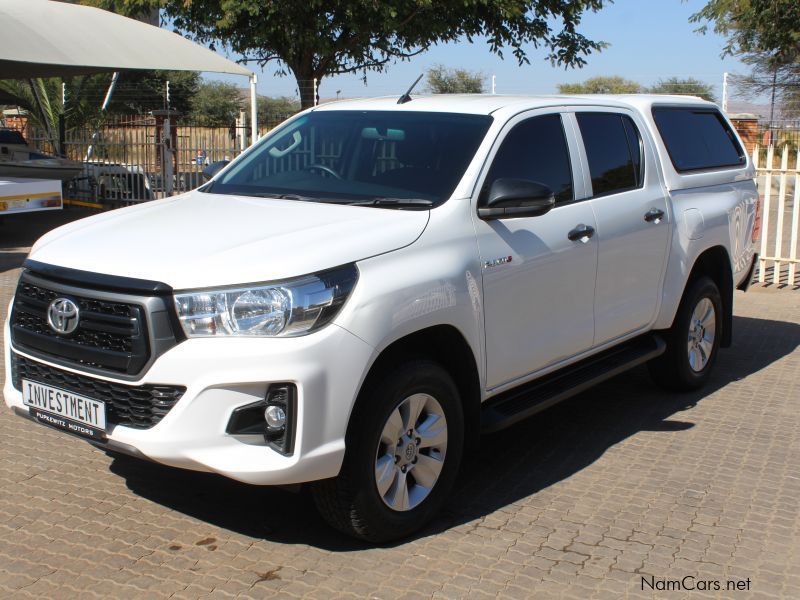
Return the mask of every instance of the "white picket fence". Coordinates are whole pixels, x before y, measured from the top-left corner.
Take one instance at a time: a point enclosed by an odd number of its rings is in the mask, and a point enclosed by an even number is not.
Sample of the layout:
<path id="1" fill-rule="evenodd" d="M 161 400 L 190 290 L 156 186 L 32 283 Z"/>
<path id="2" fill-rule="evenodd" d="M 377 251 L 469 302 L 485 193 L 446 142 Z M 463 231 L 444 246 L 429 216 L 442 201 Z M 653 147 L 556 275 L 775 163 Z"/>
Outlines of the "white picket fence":
<path id="1" fill-rule="evenodd" d="M 756 168 L 759 193 L 762 200 L 762 223 L 759 267 L 757 279 L 760 284 L 769 284 L 781 287 L 800 287 L 800 264 L 798 242 L 800 226 L 800 148 L 785 145 L 777 147 L 770 145 L 766 149 L 756 146 L 753 152 L 753 163 Z M 780 167 L 775 163 L 779 157 Z"/>

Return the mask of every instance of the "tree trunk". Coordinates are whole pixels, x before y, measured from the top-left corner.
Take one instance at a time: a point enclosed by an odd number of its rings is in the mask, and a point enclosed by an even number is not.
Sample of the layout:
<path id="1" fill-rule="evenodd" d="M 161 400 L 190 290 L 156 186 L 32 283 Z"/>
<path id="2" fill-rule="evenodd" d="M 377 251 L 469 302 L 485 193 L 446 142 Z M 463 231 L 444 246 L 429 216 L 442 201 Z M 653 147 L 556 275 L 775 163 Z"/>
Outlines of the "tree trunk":
<path id="1" fill-rule="evenodd" d="M 300 96 L 301 105 L 301 109 L 305 110 L 317 104 L 315 95 L 316 91 L 315 80 L 312 73 L 305 75 L 297 73 L 296 76 L 296 80 Z"/>

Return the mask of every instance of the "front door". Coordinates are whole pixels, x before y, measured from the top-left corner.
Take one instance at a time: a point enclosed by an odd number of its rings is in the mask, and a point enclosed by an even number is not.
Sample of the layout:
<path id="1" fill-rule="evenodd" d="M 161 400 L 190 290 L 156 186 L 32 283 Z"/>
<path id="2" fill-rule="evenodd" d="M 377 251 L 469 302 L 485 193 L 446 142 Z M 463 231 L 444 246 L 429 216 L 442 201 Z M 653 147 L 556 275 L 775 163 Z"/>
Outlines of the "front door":
<path id="1" fill-rule="evenodd" d="M 507 126 L 481 185 L 480 204 L 492 182 L 500 178 L 526 179 L 545 184 L 556 193 L 557 205 L 548 213 L 538 217 L 514 218 L 484 221 L 475 216 L 477 237 L 482 262 L 487 373 L 487 387 L 491 389 L 524 377 L 529 374 L 591 348 L 594 334 L 593 306 L 598 242 L 592 232 L 596 224 L 589 202 L 576 201 L 576 186 L 571 173 L 579 171 L 573 138 L 567 136 L 559 113 L 540 114 L 530 117 L 519 117 Z M 577 236 L 575 231 L 584 231 L 587 235 Z"/>

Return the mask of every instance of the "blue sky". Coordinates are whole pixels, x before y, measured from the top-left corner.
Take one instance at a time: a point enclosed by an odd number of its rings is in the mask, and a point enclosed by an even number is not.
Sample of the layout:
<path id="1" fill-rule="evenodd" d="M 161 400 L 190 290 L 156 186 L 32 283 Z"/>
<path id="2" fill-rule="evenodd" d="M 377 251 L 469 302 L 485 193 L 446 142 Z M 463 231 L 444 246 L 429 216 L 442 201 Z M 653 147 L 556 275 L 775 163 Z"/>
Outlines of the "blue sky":
<path id="1" fill-rule="evenodd" d="M 504 61 L 490 52 L 485 42 L 477 39 L 473 44 L 463 41 L 437 46 L 407 62 L 390 64 L 385 73 L 368 73 L 366 87 L 357 75 L 346 75 L 323 79 L 320 92 L 322 97 L 334 97 L 339 89 L 343 97 L 401 94 L 418 75 L 437 63 L 452 67 L 467 68 L 496 76 L 497 93 L 557 93 L 557 83 L 580 81 L 598 75 L 618 75 L 648 85 L 667 77 L 693 77 L 714 85 L 719 98 L 724 71 L 744 73 L 747 69 L 738 60 L 729 57 L 723 60 L 720 56 L 725 40 L 712 32 L 702 35 L 694 31 L 698 25 L 689 22 L 689 17 L 705 5 L 705 0 L 617 0 L 598 13 L 585 14 L 580 30 L 589 38 L 609 42 L 610 48 L 588 57 L 588 63 L 584 68 L 566 70 L 552 66 L 544 58 L 547 52 L 533 49 L 528 53 L 532 64 L 519 67 L 510 52 Z M 293 77 L 279 77 L 274 74 L 275 69 L 269 66 L 259 73 L 258 94 L 273 96 L 294 96 L 296 88 Z M 240 78 L 225 78 L 239 85 L 246 85 Z"/>

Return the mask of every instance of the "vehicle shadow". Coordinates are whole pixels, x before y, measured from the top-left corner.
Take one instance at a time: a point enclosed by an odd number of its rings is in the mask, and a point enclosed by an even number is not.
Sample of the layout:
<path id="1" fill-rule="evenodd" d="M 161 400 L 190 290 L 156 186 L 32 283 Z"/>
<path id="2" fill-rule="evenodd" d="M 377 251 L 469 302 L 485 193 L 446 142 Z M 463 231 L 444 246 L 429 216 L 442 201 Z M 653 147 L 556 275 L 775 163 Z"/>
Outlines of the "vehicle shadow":
<path id="1" fill-rule="evenodd" d="M 39 237 L 59 226 L 91 215 L 97 212 L 89 209 L 69 207 L 62 210 L 37 212 L 21 214 L 13 214 L 0 218 L 0 273 L 12 270 L 21 267 L 26 257 L 29 249 Z"/>
<path id="2" fill-rule="evenodd" d="M 570 477 L 593 463 L 611 447 L 640 431 L 679 432 L 692 428 L 690 409 L 706 397 L 729 384 L 754 374 L 794 351 L 800 343 L 800 325 L 779 321 L 734 316 L 734 347 L 722 351 L 711 383 L 703 390 L 687 394 L 664 392 L 652 384 L 644 366 L 623 374 L 505 431 L 481 438 L 481 450 L 466 458 L 455 490 L 441 514 L 414 538 L 425 537 L 482 517 Z M 367 546 L 335 532 L 317 515 L 309 493 L 294 494 L 280 489 L 255 487 L 237 483 L 219 476 L 174 469 L 125 457 L 116 457 L 110 469 L 125 479 L 130 490 L 148 499 L 219 527 L 253 537 L 280 543 L 305 544 L 333 551 L 354 551 Z"/>
<path id="3" fill-rule="evenodd" d="M 13 251 L 8 251 L 0 249 L 0 274 L 16 269 L 22 266 L 24 261 L 27 256 L 27 252 Z"/>

